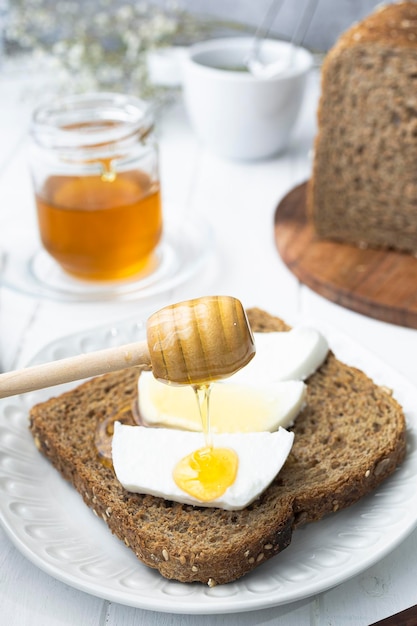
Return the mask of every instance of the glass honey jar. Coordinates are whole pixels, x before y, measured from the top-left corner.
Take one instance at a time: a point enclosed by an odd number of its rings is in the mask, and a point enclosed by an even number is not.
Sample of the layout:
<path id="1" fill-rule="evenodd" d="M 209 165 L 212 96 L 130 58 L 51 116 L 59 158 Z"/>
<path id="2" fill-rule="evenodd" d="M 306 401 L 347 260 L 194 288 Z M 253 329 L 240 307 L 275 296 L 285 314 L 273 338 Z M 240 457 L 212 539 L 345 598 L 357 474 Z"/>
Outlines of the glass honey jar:
<path id="1" fill-rule="evenodd" d="M 135 97 L 112 93 L 94 93 L 61 98 L 40 107 L 34 112 L 31 129 L 30 166 L 34 188 L 40 237 L 44 248 L 66 272 L 75 277 L 95 281 L 114 281 L 146 274 L 153 265 L 154 255 L 161 238 L 163 222 L 159 176 L 157 143 L 153 132 L 154 122 L 149 105 Z"/>

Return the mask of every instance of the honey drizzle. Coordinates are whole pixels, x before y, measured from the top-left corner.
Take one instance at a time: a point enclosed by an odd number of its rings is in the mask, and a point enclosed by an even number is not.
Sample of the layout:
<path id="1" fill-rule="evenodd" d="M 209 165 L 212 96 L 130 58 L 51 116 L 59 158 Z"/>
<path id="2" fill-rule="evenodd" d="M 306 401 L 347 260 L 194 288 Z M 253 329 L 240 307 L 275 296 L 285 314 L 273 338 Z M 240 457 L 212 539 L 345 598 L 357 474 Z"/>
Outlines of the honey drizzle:
<path id="1" fill-rule="evenodd" d="M 207 383 L 208 384 L 192 385 L 197 400 L 199 412 L 202 424 L 206 447 L 213 449 L 212 434 L 210 424 L 210 400 L 211 384 Z"/>
<path id="2" fill-rule="evenodd" d="M 205 446 L 196 450 L 179 461 L 173 471 L 173 479 L 177 486 L 183 491 L 202 502 L 209 502 L 221 497 L 224 493 L 235 481 L 238 467 L 238 458 L 235 451 L 227 448 L 214 447 L 212 439 L 210 424 L 210 398 L 211 384 L 207 383 L 192 386 L 197 399 L 205 440 Z"/>
<path id="3" fill-rule="evenodd" d="M 112 458 L 112 439 L 114 431 L 114 424 L 117 420 L 123 424 L 132 425 L 139 425 L 139 422 L 133 409 L 132 404 L 129 402 L 97 424 L 95 432 L 94 442 L 98 458 L 105 467 L 111 468 L 113 467 Z"/>
<path id="4" fill-rule="evenodd" d="M 102 161 L 102 172 L 100 177 L 103 182 L 114 182 L 116 179 L 117 174 L 115 168 L 114 170 L 112 161 Z"/>

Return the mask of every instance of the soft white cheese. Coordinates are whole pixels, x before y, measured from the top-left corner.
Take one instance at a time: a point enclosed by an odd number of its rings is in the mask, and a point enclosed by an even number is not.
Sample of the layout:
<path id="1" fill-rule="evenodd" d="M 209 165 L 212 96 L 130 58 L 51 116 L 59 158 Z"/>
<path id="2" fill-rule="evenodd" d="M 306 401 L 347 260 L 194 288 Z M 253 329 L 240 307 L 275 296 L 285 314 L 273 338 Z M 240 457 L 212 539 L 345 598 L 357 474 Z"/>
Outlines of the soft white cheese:
<path id="1" fill-rule="evenodd" d="M 229 382 L 236 382 L 253 385 L 263 381 L 273 382 L 293 380 L 304 380 L 314 373 L 319 366 L 324 362 L 328 352 L 328 343 L 324 336 L 314 328 L 300 326 L 294 328 L 287 332 L 259 333 L 254 333 L 256 353 L 252 360 L 243 368 L 228 379 Z"/>
<path id="2" fill-rule="evenodd" d="M 125 489 L 129 491 L 156 496 L 182 503 L 210 507 L 216 507 L 228 510 L 239 510 L 249 505 L 266 489 L 281 469 L 292 447 L 294 434 L 282 428 L 275 432 L 239 433 L 213 435 L 213 445 L 232 449 L 237 453 L 239 465 L 236 480 L 219 499 L 203 503 L 184 492 L 174 482 L 173 471 L 177 463 L 184 457 L 205 445 L 203 433 L 123 425 L 116 421 L 114 431 L 112 452 L 114 469 L 118 479 Z"/>
<path id="3" fill-rule="evenodd" d="M 296 417 L 305 404 L 306 387 L 303 381 L 323 363 L 328 351 L 327 341 L 317 330 L 307 327 L 298 327 L 288 332 L 254 333 L 256 353 L 250 363 L 232 376 L 211 385 L 210 404 L 210 426 L 213 433 L 271 431 L 292 425 Z M 190 387 L 169 385 L 156 380 L 150 371 L 140 375 L 138 385 L 138 405 L 144 425 L 200 431 L 202 426 L 194 391 Z"/>
<path id="4" fill-rule="evenodd" d="M 277 430 L 279 426 L 289 427 L 305 404 L 306 386 L 302 381 L 290 381 L 275 383 L 266 382 L 252 386 L 224 381 L 212 384 L 210 395 L 210 428 L 213 433 L 272 431 Z M 139 378 L 138 387 L 139 412 L 145 425 L 199 431 L 203 430 L 196 397 L 192 388 L 188 386 L 171 386 L 156 380 L 151 372 L 143 372 Z"/>

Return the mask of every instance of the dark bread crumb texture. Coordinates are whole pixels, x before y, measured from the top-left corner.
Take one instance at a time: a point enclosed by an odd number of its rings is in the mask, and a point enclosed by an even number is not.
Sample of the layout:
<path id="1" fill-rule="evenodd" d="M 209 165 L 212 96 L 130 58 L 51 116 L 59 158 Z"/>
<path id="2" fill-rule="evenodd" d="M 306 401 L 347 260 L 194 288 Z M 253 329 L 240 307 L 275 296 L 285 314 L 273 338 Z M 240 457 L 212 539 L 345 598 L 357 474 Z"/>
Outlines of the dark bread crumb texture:
<path id="1" fill-rule="evenodd" d="M 307 199 L 308 211 L 319 236 L 357 245 L 398 250 L 417 254 L 417 180 L 416 173 L 417 151 L 417 4 L 413 2 L 402 2 L 381 7 L 364 20 L 356 24 L 341 37 L 325 58 L 322 69 L 322 80 L 314 161 Z"/>
<path id="2" fill-rule="evenodd" d="M 136 397 L 138 370 L 134 369 L 95 378 L 64 394 L 33 407 L 30 414 L 30 429 L 39 450 L 79 492 L 88 506 L 105 521 L 111 531 L 133 550 L 139 559 L 168 578 L 186 582 L 198 581 L 210 585 L 223 584 L 237 579 L 289 546 L 294 529 L 352 504 L 375 488 L 396 469 L 405 456 L 405 423 L 402 409 L 387 390 L 378 387 L 362 372 L 341 363 L 330 352 L 324 364 L 308 381 L 308 403 L 297 419 L 294 427 L 295 439 L 292 451 L 283 469 L 272 484 L 255 503 L 240 512 L 183 505 L 159 498 L 129 493 L 120 486 L 112 469 L 104 466 L 97 456 L 94 439 L 97 424 L 133 402 Z M 283 322 L 258 309 L 250 309 L 248 315 L 253 331 L 285 331 L 290 328 Z"/>

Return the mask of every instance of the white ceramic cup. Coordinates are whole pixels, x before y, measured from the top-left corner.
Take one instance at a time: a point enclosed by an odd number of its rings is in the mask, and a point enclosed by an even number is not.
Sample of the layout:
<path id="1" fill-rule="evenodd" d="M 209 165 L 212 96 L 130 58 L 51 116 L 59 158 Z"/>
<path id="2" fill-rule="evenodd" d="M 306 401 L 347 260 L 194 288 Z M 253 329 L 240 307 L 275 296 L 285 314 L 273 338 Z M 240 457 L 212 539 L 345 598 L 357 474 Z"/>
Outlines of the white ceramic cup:
<path id="1" fill-rule="evenodd" d="M 260 60 L 266 64 L 277 62 L 281 58 L 289 61 L 278 75 L 268 78 L 258 78 L 243 69 L 254 38 L 237 37 L 212 40 L 192 45 L 184 59 L 183 66 L 183 89 L 186 108 L 194 131 L 207 148 L 219 156 L 239 160 L 254 160 L 272 156 L 286 150 L 302 103 L 307 75 L 312 65 L 312 56 L 307 50 L 282 41 L 266 40 L 261 43 Z"/>

